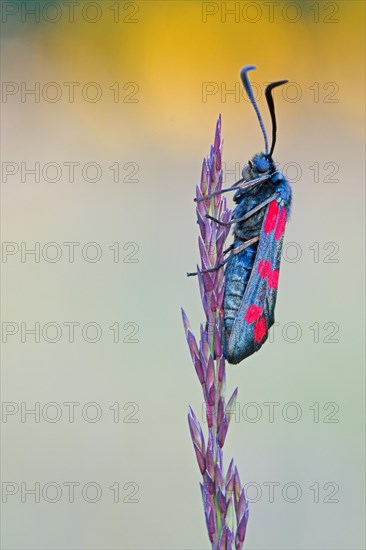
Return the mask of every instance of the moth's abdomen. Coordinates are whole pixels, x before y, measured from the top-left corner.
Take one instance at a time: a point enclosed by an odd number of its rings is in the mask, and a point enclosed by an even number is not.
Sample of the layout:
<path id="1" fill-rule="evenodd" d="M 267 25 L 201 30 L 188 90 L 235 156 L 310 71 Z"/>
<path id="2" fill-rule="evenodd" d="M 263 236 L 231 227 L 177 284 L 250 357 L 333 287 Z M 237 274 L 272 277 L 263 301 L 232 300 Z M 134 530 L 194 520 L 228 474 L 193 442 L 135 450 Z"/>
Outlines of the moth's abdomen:
<path id="1" fill-rule="evenodd" d="M 225 274 L 224 313 L 225 311 L 224 322 L 225 329 L 230 329 L 236 316 L 244 295 L 245 291 L 253 266 L 258 244 L 256 243 L 243 250 L 243 251 L 237 254 L 231 254 L 226 267 Z M 239 241 L 236 242 L 240 245 Z"/>

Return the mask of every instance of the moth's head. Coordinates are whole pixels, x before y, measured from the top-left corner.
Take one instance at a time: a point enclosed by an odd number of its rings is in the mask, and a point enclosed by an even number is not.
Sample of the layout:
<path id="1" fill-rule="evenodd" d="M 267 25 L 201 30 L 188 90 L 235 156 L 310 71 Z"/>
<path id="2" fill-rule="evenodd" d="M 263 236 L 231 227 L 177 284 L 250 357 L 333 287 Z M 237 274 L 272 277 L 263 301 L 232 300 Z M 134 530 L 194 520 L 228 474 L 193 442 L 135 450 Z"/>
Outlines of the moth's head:
<path id="1" fill-rule="evenodd" d="M 242 171 L 242 177 L 247 181 L 272 173 L 274 170 L 274 164 L 272 158 L 270 158 L 268 154 L 262 153 L 258 153 L 250 160 L 249 160 L 247 165 L 245 165 Z"/>

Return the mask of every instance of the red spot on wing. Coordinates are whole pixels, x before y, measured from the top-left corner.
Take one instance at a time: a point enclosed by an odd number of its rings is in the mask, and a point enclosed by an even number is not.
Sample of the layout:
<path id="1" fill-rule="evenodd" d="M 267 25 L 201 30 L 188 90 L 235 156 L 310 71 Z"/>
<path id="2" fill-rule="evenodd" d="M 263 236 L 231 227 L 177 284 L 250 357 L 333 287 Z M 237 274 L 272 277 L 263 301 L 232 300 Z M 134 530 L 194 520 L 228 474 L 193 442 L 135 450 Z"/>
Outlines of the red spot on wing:
<path id="1" fill-rule="evenodd" d="M 264 317 L 262 317 L 255 323 L 254 328 L 254 338 L 257 343 L 261 342 L 265 336 L 267 332 L 266 322 Z"/>
<path id="2" fill-rule="evenodd" d="M 277 269 L 274 270 L 269 273 L 268 278 L 268 286 L 272 289 L 277 289 L 278 285 L 279 275 L 279 270 Z"/>
<path id="3" fill-rule="evenodd" d="M 258 319 L 262 315 L 263 309 L 261 306 L 257 306 L 256 304 L 251 304 L 247 309 L 245 315 L 245 321 L 248 323 L 252 323 Z"/>
<path id="4" fill-rule="evenodd" d="M 279 208 L 278 204 L 276 200 L 273 200 L 269 205 L 267 213 L 265 218 L 264 225 L 264 230 L 267 234 L 271 232 L 275 227 L 278 214 Z"/>
<path id="5" fill-rule="evenodd" d="M 267 279 L 268 281 L 268 286 L 272 289 L 276 289 L 278 285 L 279 275 L 279 270 L 277 269 L 272 270 L 271 267 L 271 263 L 267 260 L 262 259 L 259 263 L 257 269 L 259 274 L 263 279 Z"/>
<path id="6" fill-rule="evenodd" d="M 281 238 L 285 230 L 286 220 L 286 209 L 283 207 L 280 212 L 279 220 L 278 221 L 275 232 L 275 239 L 278 240 Z"/>
<path id="7" fill-rule="evenodd" d="M 266 278 L 269 274 L 271 270 L 271 265 L 269 261 L 267 260 L 262 259 L 259 263 L 257 269 L 259 274 L 262 278 Z"/>

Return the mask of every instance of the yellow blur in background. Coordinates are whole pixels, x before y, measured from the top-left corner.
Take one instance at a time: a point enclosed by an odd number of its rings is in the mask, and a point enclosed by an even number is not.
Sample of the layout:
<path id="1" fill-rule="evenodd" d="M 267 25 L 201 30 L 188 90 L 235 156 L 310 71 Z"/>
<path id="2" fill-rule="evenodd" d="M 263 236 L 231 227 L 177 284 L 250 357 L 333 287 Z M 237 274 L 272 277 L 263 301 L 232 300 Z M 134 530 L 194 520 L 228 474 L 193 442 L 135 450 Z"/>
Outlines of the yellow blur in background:
<path id="1" fill-rule="evenodd" d="M 203 157 L 209 152 L 218 113 L 222 115 L 225 183 L 233 183 L 245 162 L 264 147 L 256 116 L 239 83 L 239 68 L 249 63 L 258 67 L 250 75 L 269 135 L 270 122 L 263 94 L 265 83 L 286 78 L 290 83 L 274 92 L 279 133 L 274 158 L 293 183 L 294 207 L 286 233 L 274 332 L 262 350 L 237 367 L 228 366 L 227 393 L 239 386 L 239 408 L 225 444 L 225 465 L 234 457 L 251 501 L 246 547 L 253 549 L 364 549 L 363 341 L 364 167 L 364 3 L 352 0 L 334 2 L 160 1 L 2 2 L 2 141 L 3 341 L 3 546 L 10 549 L 198 549 L 209 548 L 198 483 L 200 479 L 186 421 L 188 403 L 200 414 L 203 400 L 185 342 L 179 307 L 184 305 L 196 334 L 203 319 L 197 282 L 184 276 L 198 263 L 197 235 L 193 199 Z"/>

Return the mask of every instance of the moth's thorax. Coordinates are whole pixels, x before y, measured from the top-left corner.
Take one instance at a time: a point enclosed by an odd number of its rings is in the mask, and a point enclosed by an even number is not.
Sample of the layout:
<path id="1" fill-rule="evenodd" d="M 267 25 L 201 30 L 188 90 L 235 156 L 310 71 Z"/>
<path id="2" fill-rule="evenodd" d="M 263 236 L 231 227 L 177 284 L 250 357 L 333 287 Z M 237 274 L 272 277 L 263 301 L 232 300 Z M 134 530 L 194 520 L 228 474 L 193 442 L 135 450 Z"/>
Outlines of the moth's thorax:
<path id="1" fill-rule="evenodd" d="M 291 188 L 287 180 L 284 176 L 277 168 L 273 160 L 263 153 L 259 153 L 254 156 L 243 169 L 243 177 L 246 182 L 259 182 L 246 188 L 244 183 L 243 188 L 239 188 L 233 197 L 234 201 L 237 205 L 234 210 L 233 215 L 233 219 L 240 219 L 253 209 L 257 210 L 247 219 L 235 224 L 233 232 L 236 239 L 243 240 L 257 236 L 261 229 L 266 210 L 265 206 L 267 205 L 269 199 L 274 197 L 285 206 L 289 213 L 291 201 Z M 264 207 L 258 209 L 261 204 Z"/>

